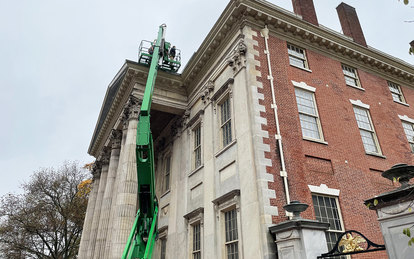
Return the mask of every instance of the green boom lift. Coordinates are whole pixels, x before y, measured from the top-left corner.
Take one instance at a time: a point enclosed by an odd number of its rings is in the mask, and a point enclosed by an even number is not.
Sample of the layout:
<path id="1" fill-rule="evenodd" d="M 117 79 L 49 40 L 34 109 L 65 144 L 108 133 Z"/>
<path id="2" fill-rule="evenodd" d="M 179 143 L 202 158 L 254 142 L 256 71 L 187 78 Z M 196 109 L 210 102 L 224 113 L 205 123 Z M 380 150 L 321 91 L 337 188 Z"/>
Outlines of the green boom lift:
<path id="1" fill-rule="evenodd" d="M 136 149 L 138 185 L 138 195 L 139 207 L 135 221 L 121 259 L 128 259 L 132 258 L 147 259 L 151 258 L 155 241 L 157 236 L 157 226 L 158 204 L 155 192 L 154 156 L 153 145 L 153 141 L 150 126 L 150 111 L 152 100 L 152 96 L 158 69 L 164 70 L 168 72 L 177 72 L 180 66 L 180 53 L 177 49 L 175 55 L 170 55 L 169 51 L 171 44 L 165 41 L 165 33 L 166 25 L 164 24 L 159 27 L 158 37 L 154 42 L 144 41 L 141 42 L 138 62 L 145 65 L 149 65 L 149 71 L 142 103 L 137 130 Z"/>

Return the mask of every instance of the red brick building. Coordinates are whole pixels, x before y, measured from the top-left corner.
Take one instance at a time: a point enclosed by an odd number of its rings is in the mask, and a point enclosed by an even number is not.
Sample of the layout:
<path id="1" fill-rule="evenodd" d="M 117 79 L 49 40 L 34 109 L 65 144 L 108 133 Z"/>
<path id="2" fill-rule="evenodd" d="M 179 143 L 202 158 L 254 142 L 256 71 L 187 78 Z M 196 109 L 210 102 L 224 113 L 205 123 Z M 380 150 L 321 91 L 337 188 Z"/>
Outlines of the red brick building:
<path id="1" fill-rule="evenodd" d="M 331 224 L 326 234 L 329 248 L 333 245 L 340 233 L 349 230 L 357 230 L 376 243 L 384 244 L 375 212 L 366 208 L 362 201 L 393 188 L 393 184 L 380 176 L 382 172 L 397 163 L 414 164 L 414 70 L 413 66 L 368 46 L 354 8 L 342 3 L 337 8 L 344 35 L 319 25 L 312 0 L 292 0 L 295 14 L 263 0 L 231 0 L 197 51 L 180 75 L 159 71 L 153 97 L 152 126 L 156 158 L 156 186 L 160 209 L 158 226 L 160 239 L 155 250 L 155 258 L 275 258 L 279 248 L 268 228 L 288 220 L 290 215 L 282 207 L 295 199 L 310 205 L 302 217 Z M 134 164 L 135 133 L 148 67 L 128 60 L 109 86 L 88 152 L 102 162 L 102 168 L 96 168 L 94 190 L 87 213 L 81 247 L 81 258 L 118 258 L 124 246 L 136 212 L 136 174 Z M 386 252 L 377 252 L 353 257 L 358 258 L 386 258 Z"/>

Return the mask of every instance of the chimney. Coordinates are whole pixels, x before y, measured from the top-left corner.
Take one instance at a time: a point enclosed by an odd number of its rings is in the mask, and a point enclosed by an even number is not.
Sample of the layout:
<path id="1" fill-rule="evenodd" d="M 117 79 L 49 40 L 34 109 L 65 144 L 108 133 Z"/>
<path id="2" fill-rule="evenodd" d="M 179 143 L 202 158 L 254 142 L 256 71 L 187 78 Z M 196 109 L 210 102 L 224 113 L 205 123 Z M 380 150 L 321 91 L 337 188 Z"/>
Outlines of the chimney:
<path id="1" fill-rule="evenodd" d="M 294 8 L 294 13 L 302 16 L 303 20 L 304 20 L 315 25 L 318 25 L 318 22 L 313 2 L 313 0 L 292 0 L 293 10 Z"/>
<path id="2" fill-rule="evenodd" d="M 342 29 L 344 34 L 347 36 L 352 37 L 354 41 L 355 42 L 366 47 L 368 47 L 367 46 L 363 32 L 356 12 L 355 8 L 346 4 L 343 2 L 336 7 Z"/>

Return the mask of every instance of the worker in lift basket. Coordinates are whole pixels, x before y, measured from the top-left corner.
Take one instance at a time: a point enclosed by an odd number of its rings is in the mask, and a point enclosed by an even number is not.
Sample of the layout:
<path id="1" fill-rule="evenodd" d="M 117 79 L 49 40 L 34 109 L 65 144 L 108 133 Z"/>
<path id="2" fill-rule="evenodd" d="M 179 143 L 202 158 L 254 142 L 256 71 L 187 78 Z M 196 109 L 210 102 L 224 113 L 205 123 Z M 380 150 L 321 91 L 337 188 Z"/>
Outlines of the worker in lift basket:
<path id="1" fill-rule="evenodd" d="M 174 46 L 170 49 L 169 54 L 170 59 L 174 60 L 174 59 L 176 55 L 176 47 Z"/>

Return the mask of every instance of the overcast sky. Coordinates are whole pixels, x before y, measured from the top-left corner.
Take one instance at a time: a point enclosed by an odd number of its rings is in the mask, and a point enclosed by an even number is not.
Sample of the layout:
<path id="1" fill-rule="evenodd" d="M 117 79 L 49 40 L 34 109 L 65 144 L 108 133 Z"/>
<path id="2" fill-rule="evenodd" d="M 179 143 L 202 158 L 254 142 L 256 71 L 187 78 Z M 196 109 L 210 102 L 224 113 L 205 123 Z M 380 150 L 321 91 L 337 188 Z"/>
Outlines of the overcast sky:
<path id="1" fill-rule="evenodd" d="M 184 65 L 199 46 L 227 4 L 228 0 L 176 0 L 172 1 L 94 0 L 0 0 L 0 170 L 1 174 L 0 187 L 0 195 L 10 192 L 19 192 L 19 185 L 27 180 L 32 172 L 42 167 L 59 166 L 66 160 L 77 160 L 82 163 L 91 162 L 95 159 L 87 154 L 88 148 L 107 87 L 126 59 L 136 60 L 139 42 L 144 39 L 151 40 L 156 37 L 159 24 L 167 23 L 166 39 L 181 49 Z M 344 2 L 356 8 L 368 45 L 413 64 L 414 56 L 408 55 L 409 42 L 414 39 L 414 23 L 404 22 L 414 20 L 414 8 L 407 6 L 397 0 L 348 0 Z M 340 26 L 335 8 L 341 1 L 337 0 L 314 0 L 319 23 L 341 33 Z M 292 11 L 291 0 L 271 0 L 270 2 Z"/>

